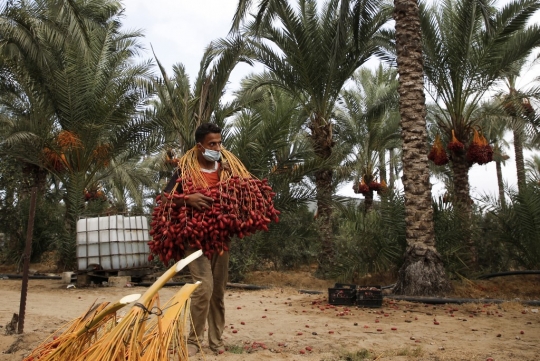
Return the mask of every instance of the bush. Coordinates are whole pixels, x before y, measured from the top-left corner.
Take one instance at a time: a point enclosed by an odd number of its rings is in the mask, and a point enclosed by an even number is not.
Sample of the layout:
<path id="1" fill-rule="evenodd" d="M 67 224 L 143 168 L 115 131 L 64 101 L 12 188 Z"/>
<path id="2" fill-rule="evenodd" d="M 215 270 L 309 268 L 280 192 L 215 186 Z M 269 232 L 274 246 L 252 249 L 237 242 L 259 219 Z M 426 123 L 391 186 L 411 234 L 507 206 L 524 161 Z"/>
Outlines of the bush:
<path id="1" fill-rule="evenodd" d="M 300 207 L 296 212 L 282 212 L 279 223 L 271 223 L 268 232 L 260 232 L 240 240 L 234 238 L 231 248 L 231 257 L 229 271 L 229 279 L 233 282 L 239 282 L 243 280 L 247 272 L 258 269 L 271 268 L 275 270 L 285 270 L 309 264 L 313 261 L 318 251 L 318 240 L 313 215 L 306 207 Z"/>
<path id="2" fill-rule="evenodd" d="M 332 277 L 342 282 L 355 282 L 368 274 L 387 272 L 398 268 L 405 248 L 405 221 L 403 198 L 396 194 L 392 194 L 366 213 L 363 207 L 355 204 L 349 204 L 345 209 L 338 213 L 338 231 L 335 243 L 335 264 L 330 273 Z"/>
<path id="3" fill-rule="evenodd" d="M 25 247 L 29 212 L 30 199 L 26 199 L 18 203 L 0 209 L 0 233 L 4 233 L 6 238 L 2 252 L 4 262 L 10 264 L 16 264 L 21 262 Z M 39 261 L 42 254 L 54 248 L 55 241 L 58 239 L 60 232 L 63 228 L 62 218 L 63 208 L 57 201 L 51 203 L 50 199 L 39 197 L 37 202 L 32 241 L 32 245 L 31 262 Z"/>
<path id="4" fill-rule="evenodd" d="M 468 228 L 468 222 L 464 217 L 464 213 L 456 210 L 451 203 L 445 203 L 441 197 L 437 201 L 433 202 L 433 207 L 435 239 L 435 246 L 442 258 L 447 272 L 457 274 L 464 274 L 468 273 L 468 260 L 470 257 L 470 249 L 465 241 L 471 236 L 471 232 Z"/>
<path id="5" fill-rule="evenodd" d="M 504 249 L 506 256 L 503 264 L 506 269 L 538 269 L 540 266 L 540 188 L 534 184 L 530 184 L 520 193 L 514 193 L 510 194 L 510 202 L 507 207 L 503 208 L 497 204 L 493 204 L 489 216 L 493 224 L 497 227 L 490 227 L 488 235 L 498 247 Z"/>
<path id="6" fill-rule="evenodd" d="M 30 200 L 30 190 L 35 183 L 33 167 L 23 167 L 19 160 L 9 157 L 3 157 L 0 163 L 0 234 L 3 234 L 3 245 L 0 250 L 2 262 L 10 264 L 20 264 L 22 260 L 26 242 Z M 38 194 L 33 229 L 31 261 L 35 262 L 39 260 L 42 254 L 52 248 L 54 243 L 63 227 L 62 221 L 65 208 L 59 203 L 59 196 L 45 186 L 45 194 Z"/>

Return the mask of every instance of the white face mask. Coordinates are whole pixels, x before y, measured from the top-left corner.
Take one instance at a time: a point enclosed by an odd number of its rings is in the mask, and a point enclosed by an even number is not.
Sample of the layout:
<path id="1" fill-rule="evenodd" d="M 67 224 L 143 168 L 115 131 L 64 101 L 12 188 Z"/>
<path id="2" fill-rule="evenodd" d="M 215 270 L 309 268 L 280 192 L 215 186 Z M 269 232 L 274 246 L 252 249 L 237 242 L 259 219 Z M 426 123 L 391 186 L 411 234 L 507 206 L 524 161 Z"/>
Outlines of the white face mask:
<path id="1" fill-rule="evenodd" d="M 221 152 L 219 151 L 207 149 L 203 147 L 204 151 L 202 154 L 205 159 L 209 161 L 213 161 L 215 162 L 220 160 L 221 156 Z"/>

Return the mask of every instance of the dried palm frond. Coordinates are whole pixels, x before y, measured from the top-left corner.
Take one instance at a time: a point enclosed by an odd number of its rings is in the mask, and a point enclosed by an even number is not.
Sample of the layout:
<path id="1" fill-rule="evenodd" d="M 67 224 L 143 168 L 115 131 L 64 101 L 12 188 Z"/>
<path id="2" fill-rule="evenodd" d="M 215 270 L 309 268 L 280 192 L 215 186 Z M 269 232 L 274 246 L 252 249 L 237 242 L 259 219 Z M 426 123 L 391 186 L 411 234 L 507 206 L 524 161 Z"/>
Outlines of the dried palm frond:
<path id="1" fill-rule="evenodd" d="M 194 284 L 187 284 L 183 286 L 181 290 L 174 295 L 164 307 L 165 312 L 154 319 L 153 323 L 149 325 L 147 334 L 144 337 L 144 353 L 140 359 L 144 361 L 163 360 L 188 360 L 187 345 L 186 340 L 184 336 L 186 332 L 185 326 L 188 324 L 188 319 L 190 307 L 190 297 L 194 290 L 199 286 L 200 282 Z"/>
<path id="2" fill-rule="evenodd" d="M 24 361 L 38 360 L 42 361 L 63 360 L 69 359 L 69 355 L 80 353 L 92 344 L 93 340 L 99 337 L 103 330 L 114 326 L 116 322 L 116 312 L 126 305 L 139 299 L 141 294 L 133 294 L 124 297 L 118 301 L 113 303 L 104 302 L 98 305 L 93 305 L 82 316 L 71 321 L 62 328 L 50 336 L 45 342 L 40 345 L 27 356 Z"/>
<path id="3" fill-rule="evenodd" d="M 198 251 L 175 264 L 168 270 L 141 296 L 139 294 L 127 296 L 112 304 L 106 302 L 92 307 L 80 317 L 72 321 L 54 334 L 22 361 L 104 360 L 140 360 L 144 352 L 144 337 L 149 326 L 148 317 L 156 304 L 159 308 L 157 293 L 174 275 L 195 259 L 201 256 L 202 252 Z M 139 300 L 120 321 L 116 317 L 116 311 L 127 304 Z M 188 297 L 196 287 L 187 287 L 187 289 L 178 293 L 183 297 Z M 171 314 L 176 310 L 182 310 L 180 306 L 170 301 L 172 310 L 166 313 Z M 187 296 L 188 290 L 192 290 Z"/>
<path id="4" fill-rule="evenodd" d="M 202 255 L 202 251 L 197 251 L 174 265 L 167 271 L 152 285 L 114 328 L 110 329 L 108 333 L 99 338 L 93 345 L 82 353 L 73 353 L 69 359 L 74 360 L 88 361 L 107 360 L 113 361 L 116 360 L 140 360 L 146 349 L 145 335 L 149 330 L 148 318 L 155 306 L 159 309 L 157 293 L 163 286 L 168 281 L 189 263 Z"/>

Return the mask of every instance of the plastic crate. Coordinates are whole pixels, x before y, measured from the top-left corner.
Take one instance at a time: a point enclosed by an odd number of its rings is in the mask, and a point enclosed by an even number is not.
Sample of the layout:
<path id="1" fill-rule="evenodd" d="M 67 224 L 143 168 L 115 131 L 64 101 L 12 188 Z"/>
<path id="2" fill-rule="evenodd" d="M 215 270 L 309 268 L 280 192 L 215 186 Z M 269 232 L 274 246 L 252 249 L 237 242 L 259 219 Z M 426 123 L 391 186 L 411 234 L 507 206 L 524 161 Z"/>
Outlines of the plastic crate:
<path id="1" fill-rule="evenodd" d="M 334 288 L 328 288 L 328 303 L 332 305 L 355 305 L 357 295 L 356 290 L 356 285 L 352 285 L 336 283 Z"/>
<path id="2" fill-rule="evenodd" d="M 382 301 L 383 299 L 381 286 L 357 286 L 356 291 L 356 304 L 358 307 L 362 307 L 377 308 L 382 306 Z"/>

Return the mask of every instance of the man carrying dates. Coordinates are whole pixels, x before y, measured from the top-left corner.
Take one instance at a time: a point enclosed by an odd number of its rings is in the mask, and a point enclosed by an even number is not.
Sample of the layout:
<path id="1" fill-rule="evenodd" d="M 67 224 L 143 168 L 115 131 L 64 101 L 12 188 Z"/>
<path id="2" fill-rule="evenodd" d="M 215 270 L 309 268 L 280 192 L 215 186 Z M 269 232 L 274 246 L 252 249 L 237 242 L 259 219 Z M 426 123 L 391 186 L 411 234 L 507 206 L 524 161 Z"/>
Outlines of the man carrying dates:
<path id="1" fill-rule="evenodd" d="M 208 340 L 210 348 L 215 352 L 224 352 L 224 346 L 222 338 L 225 322 L 225 315 L 224 294 L 228 278 L 229 252 L 225 251 L 219 253 L 213 253 L 212 258 L 200 257 L 189 264 L 189 270 L 194 282 L 201 281 L 201 284 L 192 295 L 191 308 L 192 326 L 188 341 L 188 350 L 189 356 L 195 355 L 199 350 L 198 336 L 202 339 L 206 321 L 208 321 Z M 209 188 L 216 188 L 220 180 L 220 176 L 223 169 L 221 165 L 221 128 L 211 123 L 205 123 L 198 127 L 195 133 L 197 161 L 200 167 L 200 173 L 204 177 Z M 186 205 L 198 210 L 211 209 L 213 198 L 197 192 L 189 195 L 182 200 L 174 197 L 174 202 L 180 206 Z M 175 171 L 174 175 L 165 190 L 167 192 L 171 191 L 179 176 L 178 171 Z M 188 246 L 185 250 L 185 257 L 198 250 L 197 248 Z"/>
<path id="2" fill-rule="evenodd" d="M 200 257 L 189 264 L 189 269 L 194 282 L 201 281 L 201 285 L 193 292 L 191 306 L 192 327 L 188 340 L 188 352 L 191 357 L 198 353 L 205 325 L 208 320 L 208 340 L 210 349 L 219 354 L 225 350 L 222 338 L 225 322 L 224 294 L 228 276 L 230 237 L 236 236 L 242 238 L 260 230 L 268 231 L 268 226 L 271 221 L 278 222 L 279 211 L 274 208 L 272 199 L 275 195 L 266 180 L 259 180 L 252 176 L 232 153 L 222 148 L 221 128 L 211 123 L 204 123 L 197 128 L 195 134 L 196 145 L 178 160 L 178 168 L 162 194 L 156 198 L 157 204 L 152 215 L 152 240 L 149 244 L 151 252 L 150 259 L 156 255 L 167 265 L 171 259 L 176 261 L 201 249 L 206 257 Z"/>

